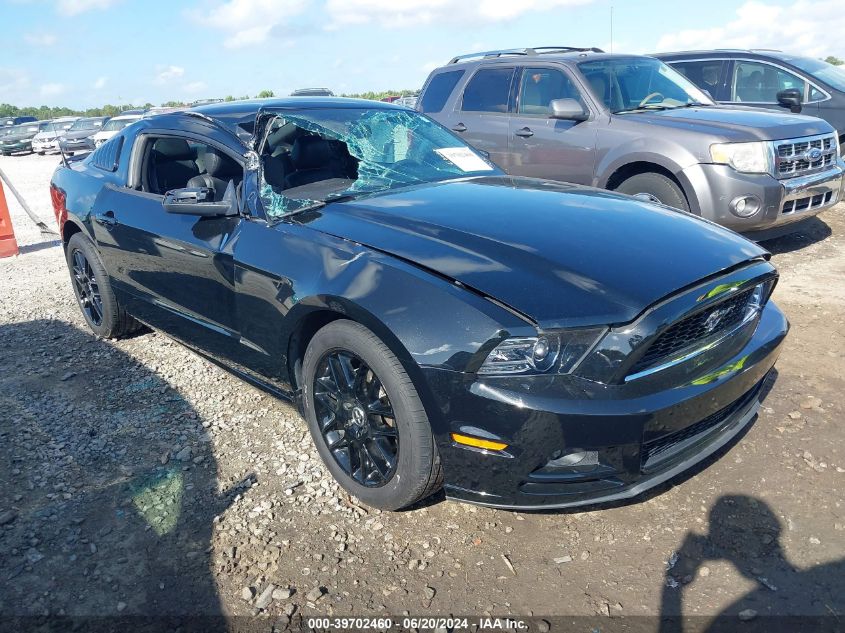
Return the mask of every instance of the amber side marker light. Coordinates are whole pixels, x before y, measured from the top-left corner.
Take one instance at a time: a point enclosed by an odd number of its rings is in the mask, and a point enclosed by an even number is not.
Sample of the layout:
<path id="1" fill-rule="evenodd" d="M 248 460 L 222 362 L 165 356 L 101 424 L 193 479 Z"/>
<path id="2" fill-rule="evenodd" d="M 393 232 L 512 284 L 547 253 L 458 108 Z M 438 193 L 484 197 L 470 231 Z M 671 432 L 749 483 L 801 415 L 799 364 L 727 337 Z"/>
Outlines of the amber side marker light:
<path id="1" fill-rule="evenodd" d="M 499 451 L 506 449 L 508 445 L 504 443 L 469 436 L 453 432 L 451 435 L 452 440 L 456 443 L 483 449 Z"/>

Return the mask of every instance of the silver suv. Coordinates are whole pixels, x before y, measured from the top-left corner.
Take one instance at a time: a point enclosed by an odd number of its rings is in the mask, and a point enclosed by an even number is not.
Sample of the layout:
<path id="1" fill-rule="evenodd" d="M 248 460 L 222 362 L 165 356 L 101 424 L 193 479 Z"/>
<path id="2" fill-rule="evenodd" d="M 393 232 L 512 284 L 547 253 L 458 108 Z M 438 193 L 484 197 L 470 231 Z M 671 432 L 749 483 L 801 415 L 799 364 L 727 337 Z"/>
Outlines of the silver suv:
<path id="1" fill-rule="evenodd" d="M 839 143 L 835 130 L 825 121 L 812 117 L 717 105 L 703 91 L 661 61 L 645 56 L 607 54 L 596 48 L 547 47 L 482 52 L 456 57 L 429 75 L 416 107 L 485 152 L 509 174 L 578 183 L 636 195 L 697 214 L 760 240 L 797 229 L 795 222 L 810 217 L 840 201 L 845 164 L 839 157 Z"/>

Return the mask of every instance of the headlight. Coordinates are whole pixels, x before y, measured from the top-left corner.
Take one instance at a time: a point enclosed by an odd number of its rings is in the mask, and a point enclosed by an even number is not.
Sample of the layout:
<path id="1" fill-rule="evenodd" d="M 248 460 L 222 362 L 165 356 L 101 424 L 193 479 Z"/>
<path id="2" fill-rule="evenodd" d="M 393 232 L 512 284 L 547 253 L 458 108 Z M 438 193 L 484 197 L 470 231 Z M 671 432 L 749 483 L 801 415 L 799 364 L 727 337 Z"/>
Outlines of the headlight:
<path id="1" fill-rule="evenodd" d="M 712 161 L 719 164 L 727 164 L 739 172 L 752 173 L 771 173 L 769 146 L 768 142 L 730 143 L 714 144 L 709 147 Z"/>
<path id="2" fill-rule="evenodd" d="M 506 339 L 493 349 L 478 370 L 479 374 L 492 375 L 503 375 L 552 372 L 564 374 L 571 373 L 605 332 L 606 328 L 591 328 L 587 329 L 548 333 L 535 337 L 520 337 Z"/>

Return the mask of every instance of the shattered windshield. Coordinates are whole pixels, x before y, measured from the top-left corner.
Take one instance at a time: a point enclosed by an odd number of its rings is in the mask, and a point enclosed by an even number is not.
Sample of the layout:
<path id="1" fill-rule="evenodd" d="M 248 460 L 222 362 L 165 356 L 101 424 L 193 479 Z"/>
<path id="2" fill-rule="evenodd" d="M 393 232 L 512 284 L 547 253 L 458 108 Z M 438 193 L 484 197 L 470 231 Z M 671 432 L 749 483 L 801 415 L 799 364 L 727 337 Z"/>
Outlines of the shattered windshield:
<path id="1" fill-rule="evenodd" d="M 416 112 L 389 109 L 327 108 L 280 113 L 265 129 L 261 150 L 261 197 L 267 216 L 274 218 L 321 206 L 325 203 L 418 184 L 499 172 L 495 166 L 444 128 Z"/>

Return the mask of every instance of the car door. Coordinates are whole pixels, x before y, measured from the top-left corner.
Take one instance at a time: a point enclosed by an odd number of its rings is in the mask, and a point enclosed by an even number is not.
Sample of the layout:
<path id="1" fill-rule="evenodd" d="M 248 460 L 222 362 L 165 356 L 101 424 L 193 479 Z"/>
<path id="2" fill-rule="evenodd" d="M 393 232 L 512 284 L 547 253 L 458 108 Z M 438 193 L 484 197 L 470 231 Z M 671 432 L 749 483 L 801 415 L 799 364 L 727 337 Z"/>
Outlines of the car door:
<path id="1" fill-rule="evenodd" d="M 785 89 L 794 88 L 801 91 L 804 103 L 808 102 L 808 92 L 809 84 L 804 78 L 795 73 L 784 68 L 768 62 L 757 60 L 734 59 L 732 63 L 728 85 L 729 89 L 725 101 L 729 103 L 759 107 L 783 111 L 788 111 L 777 102 L 777 93 Z"/>
<path id="2" fill-rule="evenodd" d="M 129 186 L 105 185 L 95 202 L 92 218 L 93 233 L 119 299 L 126 304 L 130 312 L 146 322 L 216 357 L 228 356 L 237 338 L 234 274 L 232 251 L 242 220 L 240 216 L 201 217 L 167 212 L 163 205 L 164 195 L 152 182 L 151 172 L 167 163 L 155 149 L 165 140 L 199 153 L 195 159 L 184 152 L 179 158 L 181 165 L 168 176 L 165 188 L 169 190 L 188 186 L 191 174 L 202 171 L 200 154 L 207 145 L 201 139 L 173 134 L 165 136 L 144 133 L 135 140 Z"/>
<path id="3" fill-rule="evenodd" d="M 551 119 L 550 102 L 556 99 L 575 99 L 586 109 L 585 100 L 573 80 L 564 69 L 550 65 L 537 65 L 522 68 L 516 75 L 517 95 L 515 107 L 509 122 L 509 154 L 505 168 L 510 174 L 591 185 L 594 173 L 596 132 L 593 122 Z"/>
<path id="4" fill-rule="evenodd" d="M 487 153 L 492 161 L 507 170 L 509 146 L 509 114 L 512 97 L 512 85 L 516 67 L 495 65 L 488 67 L 480 67 L 466 83 L 461 96 L 455 100 L 453 110 L 441 118 L 442 122 L 472 146 Z"/>

